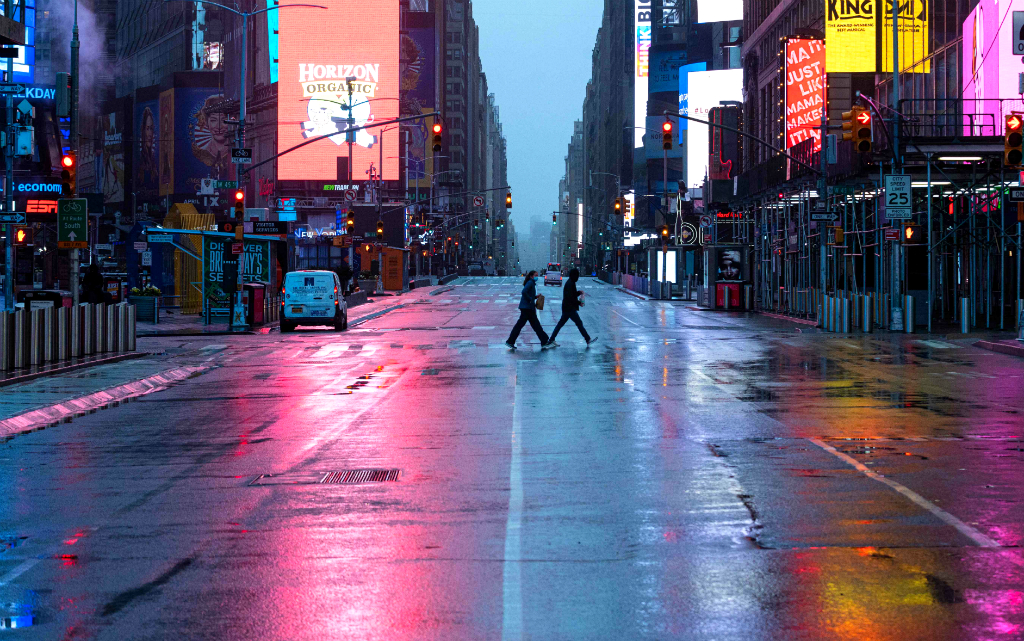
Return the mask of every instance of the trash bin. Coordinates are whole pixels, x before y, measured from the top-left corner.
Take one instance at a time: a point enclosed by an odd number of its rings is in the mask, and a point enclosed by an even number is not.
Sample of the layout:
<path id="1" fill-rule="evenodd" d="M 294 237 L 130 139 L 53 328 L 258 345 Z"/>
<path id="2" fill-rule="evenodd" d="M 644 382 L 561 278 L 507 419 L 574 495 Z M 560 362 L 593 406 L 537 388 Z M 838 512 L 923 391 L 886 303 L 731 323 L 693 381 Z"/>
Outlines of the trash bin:
<path id="1" fill-rule="evenodd" d="M 263 281 L 245 282 L 244 287 L 246 310 L 246 322 L 250 327 L 265 324 L 264 314 L 266 291 L 269 284 Z"/>
<path id="2" fill-rule="evenodd" d="M 59 308 L 65 306 L 71 306 L 72 297 L 71 293 L 63 290 L 23 289 L 17 293 L 16 302 L 23 303 L 27 310 L 46 308 Z"/>

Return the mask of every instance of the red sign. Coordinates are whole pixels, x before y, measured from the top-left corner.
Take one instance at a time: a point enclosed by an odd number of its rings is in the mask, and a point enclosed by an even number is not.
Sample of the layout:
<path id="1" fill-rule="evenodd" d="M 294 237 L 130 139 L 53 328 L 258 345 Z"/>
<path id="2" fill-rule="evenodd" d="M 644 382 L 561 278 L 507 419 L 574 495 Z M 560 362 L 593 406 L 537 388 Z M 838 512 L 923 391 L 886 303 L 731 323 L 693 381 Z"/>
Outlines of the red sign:
<path id="1" fill-rule="evenodd" d="M 399 0 L 329 0 L 323 4 L 329 8 L 298 7 L 279 11 L 278 148 L 283 151 L 319 136 L 330 136 L 281 157 L 278 161 L 278 180 L 348 181 L 348 176 L 339 176 L 340 169 L 347 162 L 349 145 L 343 132 L 350 115 L 357 127 L 397 118 L 399 114 Z M 396 129 L 384 133 L 380 127 L 354 131 L 352 180 L 368 181 L 370 170 L 382 171 L 378 164 L 383 156 L 383 180 L 398 180 L 400 132 Z M 281 7 L 299 3 L 283 0 Z M 383 153 L 379 150 L 383 136 Z"/>
<path id="2" fill-rule="evenodd" d="M 786 72 L 786 92 L 785 96 L 786 118 L 786 149 L 810 138 L 815 138 L 814 151 L 820 150 L 820 126 L 824 101 L 823 90 L 825 78 L 825 49 L 823 41 L 811 39 L 788 39 L 785 46 Z"/>
<path id="3" fill-rule="evenodd" d="M 29 199 L 26 203 L 26 213 L 57 213 L 58 202 L 55 200 L 45 200 Z"/>
<path id="4" fill-rule="evenodd" d="M 239 242 L 231 243 L 231 253 L 236 255 L 240 255 L 244 253 L 243 248 L 243 243 Z"/>
<path id="5" fill-rule="evenodd" d="M 900 230 L 897 228 L 884 228 L 884 239 L 888 241 L 895 241 L 899 240 L 900 234 Z"/>

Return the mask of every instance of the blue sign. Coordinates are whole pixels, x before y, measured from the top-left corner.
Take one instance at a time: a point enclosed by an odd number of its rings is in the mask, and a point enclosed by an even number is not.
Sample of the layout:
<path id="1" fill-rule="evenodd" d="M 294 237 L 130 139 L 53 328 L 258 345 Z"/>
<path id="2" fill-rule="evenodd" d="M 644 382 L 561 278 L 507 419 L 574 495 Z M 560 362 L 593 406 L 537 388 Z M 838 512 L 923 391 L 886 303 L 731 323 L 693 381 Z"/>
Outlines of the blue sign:
<path id="1" fill-rule="evenodd" d="M 36 5 L 35 0 L 21 0 L 25 13 L 25 45 L 16 45 L 17 56 L 13 61 L 13 82 L 34 83 L 35 51 Z M 15 5 L 19 3 L 11 3 Z"/>
<path id="2" fill-rule="evenodd" d="M 704 62 L 688 64 L 678 68 L 679 90 L 679 115 L 689 115 L 689 103 L 688 76 L 689 72 L 705 71 L 707 66 Z M 684 118 L 680 118 L 678 124 L 678 144 L 683 146 L 684 142 L 682 136 L 682 132 L 688 129 L 688 121 Z"/>

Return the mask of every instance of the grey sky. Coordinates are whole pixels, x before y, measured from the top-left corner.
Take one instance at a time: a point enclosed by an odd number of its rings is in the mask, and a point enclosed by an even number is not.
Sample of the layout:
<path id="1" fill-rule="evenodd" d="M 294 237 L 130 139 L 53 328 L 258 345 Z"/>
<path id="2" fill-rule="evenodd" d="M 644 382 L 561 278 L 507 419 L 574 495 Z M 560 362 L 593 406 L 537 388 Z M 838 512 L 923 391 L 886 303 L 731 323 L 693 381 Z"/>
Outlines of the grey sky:
<path id="1" fill-rule="evenodd" d="M 480 30 L 480 53 L 489 88 L 495 94 L 508 147 L 508 171 L 513 193 L 513 220 L 523 242 L 528 242 L 530 217 L 547 217 L 557 207 L 558 183 L 564 172 L 564 158 L 575 120 L 581 117 L 586 84 L 590 77 L 592 52 L 604 5 L 603 0 L 475 0 L 472 12 Z M 546 253 L 548 240 L 546 236 L 531 242 L 542 242 Z"/>

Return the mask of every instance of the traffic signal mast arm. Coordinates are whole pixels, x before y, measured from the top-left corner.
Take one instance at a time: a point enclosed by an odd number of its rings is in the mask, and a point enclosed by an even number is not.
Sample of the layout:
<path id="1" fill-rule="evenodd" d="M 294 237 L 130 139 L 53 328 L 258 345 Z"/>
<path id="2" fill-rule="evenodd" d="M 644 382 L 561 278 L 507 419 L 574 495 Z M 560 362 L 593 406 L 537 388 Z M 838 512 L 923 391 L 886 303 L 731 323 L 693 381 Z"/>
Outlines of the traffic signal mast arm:
<path id="1" fill-rule="evenodd" d="M 757 137 L 737 129 L 720 124 L 681 114 L 670 114 L 672 116 L 703 124 L 712 127 L 716 127 L 748 138 L 764 146 L 806 168 L 820 176 L 822 172 L 820 168 L 816 168 L 801 160 L 791 155 L 787 152 Z"/>

